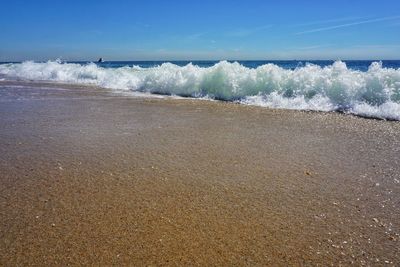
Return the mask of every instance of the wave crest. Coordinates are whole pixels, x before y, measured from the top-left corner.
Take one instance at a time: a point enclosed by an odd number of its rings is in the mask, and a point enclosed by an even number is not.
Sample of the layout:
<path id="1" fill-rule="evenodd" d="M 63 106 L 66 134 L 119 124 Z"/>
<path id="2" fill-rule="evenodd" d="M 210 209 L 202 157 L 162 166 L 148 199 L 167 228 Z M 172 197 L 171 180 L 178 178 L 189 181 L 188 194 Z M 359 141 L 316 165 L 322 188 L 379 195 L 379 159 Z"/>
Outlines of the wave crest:
<path id="1" fill-rule="evenodd" d="M 236 62 L 232 63 L 226 61 L 222 61 L 210 67 L 201 67 L 191 64 L 180 66 L 169 63 L 150 68 L 142 68 L 138 66 L 115 68 L 102 68 L 93 63 L 84 65 L 54 61 L 39 63 L 29 61 L 21 63 L 0 65 L 0 74 L 10 77 L 16 77 L 24 79 L 84 84 L 92 84 L 111 89 L 128 90 L 173 95 L 197 97 L 207 97 L 217 99 L 271 107 L 328 111 L 342 111 L 367 116 L 390 119 L 400 120 L 400 69 L 383 68 L 381 63 L 377 62 L 372 63 L 366 72 L 348 69 L 344 62 L 338 61 L 329 66 L 321 67 L 311 63 L 293 70 L 285 69 L 274 64 L 267 64 L 254 68 L 248 68 Z"/>

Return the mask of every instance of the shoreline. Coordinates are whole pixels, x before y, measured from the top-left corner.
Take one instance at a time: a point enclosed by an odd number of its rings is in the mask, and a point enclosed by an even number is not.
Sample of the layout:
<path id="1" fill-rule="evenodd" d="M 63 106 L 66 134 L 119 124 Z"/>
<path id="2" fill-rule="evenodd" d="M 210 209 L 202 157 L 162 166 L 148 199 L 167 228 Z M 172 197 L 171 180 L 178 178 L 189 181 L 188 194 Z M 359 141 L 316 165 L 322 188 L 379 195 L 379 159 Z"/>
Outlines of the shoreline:
<path id="1" fill-rule="evenodd" d="M 100 87 L 96 85 L 73 83 L 67 83 L 52 81 L 36 81 L 32 80 L 28 81 L 24 80 L 0 80 L 0 86 L 18 86 L 51 87 L 49 88 L 60 87 L 66 89 L 80 89 L 78 90 L 87 89 L 94 90 L 105 93 L 110 95 L 123 97 L 142 98 L 154 99 L 157 98 L 172 100 L 176 100 L 191 101 L 195 100 L 217 102 L 236 105 L 240 105 L 264 109 L 275 110 L 279 110 L 312 113 L 335 113 L 340 115 L 357 117 L 362 119 L 383 121 L 398 122 L 398 120 L 390 118 L 377 117 L 353 113 L 339 110 L 331 111 L 312 110 L 304 109 L 296 109 L 278 108 L 266 107 L 253 104 L 248 104 L 220 99 L 215 99 L 199 98 L 174 95 L 168 95 L 159 93 L 139 92 L 135 92 L 123 90 L 118 90 Z"/>
<path id="2" fill-rule="evenodd" d="M 214 101 L 200 101 L 196 99 L 138 98 L 120 95 L 99 88 L 49 83 L 48 90 L 40 90 L 43 84 L 14 82 L 23 87 L 7 89 L 10 83 L 2 81 L 0 87 L 0 171 L 3 175 L 0 179 L 0 213 L 0 265 L 75 265 L 79 264 L 102 265 L 304 265 L 397 264 L 400 260 L 399 242 L 400 226 L 399 200 L 400 196 L 400 126 L 397 122 L 374 120 L 334 113 L 273 109 Z"/>

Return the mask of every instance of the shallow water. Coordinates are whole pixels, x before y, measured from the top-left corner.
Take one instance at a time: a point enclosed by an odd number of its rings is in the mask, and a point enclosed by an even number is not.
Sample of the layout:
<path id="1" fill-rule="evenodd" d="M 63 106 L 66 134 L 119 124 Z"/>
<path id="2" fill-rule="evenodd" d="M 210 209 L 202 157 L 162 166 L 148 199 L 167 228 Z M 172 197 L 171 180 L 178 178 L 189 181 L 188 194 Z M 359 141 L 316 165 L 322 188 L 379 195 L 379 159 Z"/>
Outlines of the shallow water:
<path id="1" fill-rule="evenodd" d="M 269 109 L 217 101 L 208 101 L 129 97 L 89 86 L 64 85 L 51 83 L 0 82 L 0 165 L 0 265 L 8 266 L 45 265 L 92 265 L 96 266 L 127 265 L 142 266 L 191 265 L 313 266 L 380 265 L 397 266 L 399 261 L 400 215 L 398 204 L 400 193 L 400 124 L 396 122 L 372 120 L 332 113 Z"/>

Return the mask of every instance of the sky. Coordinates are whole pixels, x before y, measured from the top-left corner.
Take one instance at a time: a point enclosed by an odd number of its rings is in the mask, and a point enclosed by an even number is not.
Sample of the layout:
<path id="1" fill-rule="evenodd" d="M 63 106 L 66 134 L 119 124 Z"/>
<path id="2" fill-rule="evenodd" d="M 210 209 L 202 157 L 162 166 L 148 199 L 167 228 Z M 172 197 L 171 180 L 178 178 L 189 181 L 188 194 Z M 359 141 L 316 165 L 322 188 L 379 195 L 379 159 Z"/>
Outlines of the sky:
<path id="1" fill-rule="evenodd" d="M 47 0 L 26 1 L 14 0 L 0 0 L 1 11 L 0 20 L 0 61 L 47 60 L 95 60 L 100 57 L 110 60 L 213 60 L 230 59 L 234 60 L 347 59 L 400 59 L 400 0 L 333 0 L 319 1 L 315 0 L 301 1 L 211 0 L 151 0 L 131 1 L 117 0 L 113 1 L 71 0 L 67 1 Z"/>

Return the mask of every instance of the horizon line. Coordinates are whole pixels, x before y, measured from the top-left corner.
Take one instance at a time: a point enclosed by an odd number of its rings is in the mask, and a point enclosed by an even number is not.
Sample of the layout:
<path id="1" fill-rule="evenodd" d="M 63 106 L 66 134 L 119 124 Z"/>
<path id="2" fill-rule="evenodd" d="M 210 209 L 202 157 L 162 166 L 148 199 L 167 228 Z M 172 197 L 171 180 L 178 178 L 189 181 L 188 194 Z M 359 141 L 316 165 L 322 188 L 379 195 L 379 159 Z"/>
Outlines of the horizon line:
<path id="1" fill-rule="evenodd" d="M 150 60 L 152 59 L 138 60 L 106 60 L 100 63 L 115 62 L 178 62 L 180 61 L 185 62 L 198 61 L 196 62 L 219 61 L 277 61 L 400 61 L 400 58 L 396 59 L 373 58 L 357 59 L 343 59 L 339 58 L 335 59 L 324 59 L 300 58 L 298 59 L 170 59 L 166 60 L 162 59 L 158 59 Z M 62 62 L 79 62 L 98 63 L 97 60 L 83 60 L 85 59 L 77 60 L 70 60 L 54 59 L 40 60 L 36 60 L 26 59 L 28 60 L 23 60 L 11 61 L 13 60 L 5 61 L 0 61 L 0 64 L 9 63 L 14 63 L 33 62 L 38 63 L 49 62 L 49 61 L 53 62 L 58 60 Z"/>

